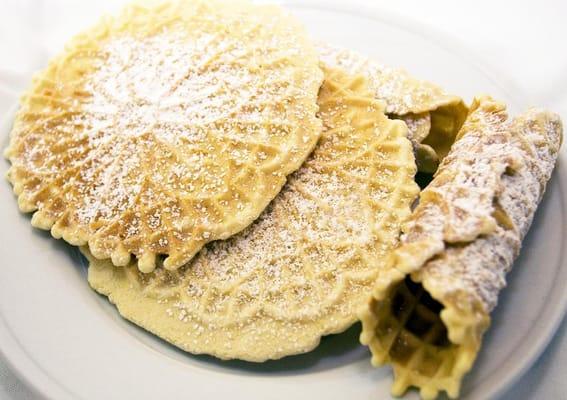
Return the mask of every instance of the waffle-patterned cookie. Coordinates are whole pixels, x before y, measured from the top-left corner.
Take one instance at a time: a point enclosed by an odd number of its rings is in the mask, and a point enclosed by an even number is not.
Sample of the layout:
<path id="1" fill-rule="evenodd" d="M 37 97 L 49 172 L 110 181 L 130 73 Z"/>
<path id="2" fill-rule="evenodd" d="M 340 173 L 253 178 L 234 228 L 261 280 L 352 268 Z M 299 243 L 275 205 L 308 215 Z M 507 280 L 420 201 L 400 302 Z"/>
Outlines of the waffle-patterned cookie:
<path id="1" fill-rule="evenodd" d="M 321 60 L 326 64 L 332 67 L 341 68 L 351 74 L 361 74 L 368 79 L 370 88 L 375 94 L 376 98 L 383 101 L 386 105 L 386 112 L 389 117 L 402 119 L 407 123 L 409 131 L 409 137 L 412 142 L 416 156 L 416 161 L 420 171 L 430 173 L 435 171 L 440 161 L 448 152 L 467 114 L 467 108 L 461 98 L 446 93 L 443 89 L 436 85 L 426 81 L 416 79 L 402 69 L 385 66 L 351 50 L 336 47 L 323 43 L 318 43 Z"/>
<path id="2" fill-rule="evenodd" d="M 462 377 L 472 366 L 481 345 L 482 336 L 490 324 L 490 313 L 496 305 L 499 292 L 506 284 L 506 275 L 520 250 L 521 242 L 528 230 L 555 164 L 562 138 L 562 125 L 558 116 L 549 112 L 533 109 L 508 122 L 504 105 L 484 96 L 474 101 L 471 111 L 449 154 L 441 163 L 433 181 L 420 195 L 420 203 L 404 227 L 402 245 L 393 253 L 388 266 L 378 279 L 369 306 L 361 316 L 363 324 L 362 342 L 368 344 L 373 354 L 372 364 L 392 363 L 396 377 L 392 390 L 395 396 L 403 394 L 410 385 L 418 387 L 424 399 L 433 399 L 444 389 L 452 398 L 458 396 Z"/>
<path id="3" fill-rule="evenodd" d="M 242 230 L 256 219 L 285 183 L 286 176 L 298 168 L 313 149 L 323 128 L 316 116 L 316 100 L 322 77 L 317 54 L 299 23 L 276 6 L 254 6 L 245 1 L 182 1 L 136 3 L 126 8 L 118 17 L 102 19 L 96 26 L 74 38 L 63 53 L 52 60 L 46 70 L 36 76 L 28 93 L 22 99 L 6 154 L 12 164 L 8 176 L 23 212 L 34 212 L 31 223 L 74 245 L 87 246 L 96 258 L 111 258 L 115 265 L 126 265 L 134 254 L 142 271 L 152 271 L 160 255 L 165 256 L 164 267 L 173 270 L 187 262 L 209 241 L 226 238 Z"/>
<path id="4" fill-rule="evenodd" d="M 109 297 L 123 316 L 181 348 L 192 353 L 207 353 L 223 359 L 237 358 L 252 361 L 262 361 L 308 351 L 317 345 L 322 335 L 341 332 L 357 321 L 356 312 L 367 301 L 372 285 L 383 266 L 386 254 L 397 245 L 402 221 L 410 214 L 410 207 L 419 192 L 413 180 L 416 169 L 406 127 L 401 121 L 388 120 L 383 113 L 383 106 L 367 91 L 363 77 L 352 77 L 340 71 L 328 70 L 319 96 L 320 116 L 324 125 L 323 135 L 312 155 L 291 178 L 268 208 L 253 225 L 228 240 L 211 243 L 187 265 L 173 272 L 159 268 L 150 274 L 141 274 L 133 263 L 125 268 L 116 268 L 110 262 L 97 260 L 89 256 L 89 282 L 94 289 Z"/>

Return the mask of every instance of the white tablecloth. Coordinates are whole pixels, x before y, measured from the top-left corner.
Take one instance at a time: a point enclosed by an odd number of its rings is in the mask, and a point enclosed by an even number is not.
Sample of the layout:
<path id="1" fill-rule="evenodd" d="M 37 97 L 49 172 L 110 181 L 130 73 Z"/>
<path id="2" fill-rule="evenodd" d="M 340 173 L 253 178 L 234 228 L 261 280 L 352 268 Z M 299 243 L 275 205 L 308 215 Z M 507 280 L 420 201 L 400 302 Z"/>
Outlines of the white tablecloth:
<path id="1" fill-rule="evenodd" d="M 500 72 L 512 84 L 528 95 L 527 103 L 547 107 L 561 114 L 564 121 L 567 121 L 567 53 L 564 42 L 567 37 L 567 2 L 560 0 L 539 0 L 497 1 L 493 0 L 453 1 L 390 0 L 379 2 L 381 6 L 434 27 L 459 39 L 481 57 L 492 69 Z M 69 35 L 92 21 L 103 10 L 112 10 L 119 7 L 119 2 L 108 0 L 75 1 L 71 0 L 3 0 L 0 9 L 0 116 L 13 104 L 18 93 L 27 83 L 32 72 L 40 68 L 46 55 L 55 53 Z M 564 321 L 551 343 L 537 362 L 501 400 L 535 399 L 567 400 L 567 321 Z M 0 360 L 0 399 L 13 400 L 37 399 L 36 395 L 11 372 L 4 360 Z"/>

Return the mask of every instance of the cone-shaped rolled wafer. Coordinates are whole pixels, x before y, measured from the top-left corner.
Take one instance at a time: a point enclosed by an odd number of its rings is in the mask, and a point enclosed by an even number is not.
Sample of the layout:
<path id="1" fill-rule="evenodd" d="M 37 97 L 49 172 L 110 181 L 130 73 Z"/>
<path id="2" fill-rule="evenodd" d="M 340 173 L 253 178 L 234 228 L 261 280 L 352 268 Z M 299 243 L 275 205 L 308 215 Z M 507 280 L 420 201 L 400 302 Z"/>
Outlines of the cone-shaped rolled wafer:
<path id="1" fill-rule="evenodd" d="M 87 245 L 96 258 L 111 258 L 116 265 L 126 265 L 134 254 L 142 271 L 152 271 L 160 254 L 165 257 L 164 267 L 174 269 L 188 261 L 205 243 L 231 236 L 253 222 L 285 184 L 286 176 L 298 168 L 315 146 L 321 131 L 316 102 L 322 76 L 317 55 L 300 24 L 278 7 L 254 5 L 246 1 L 202 0 L 182 0 L 165 2 L 139 2 L 127 7 L 119 16 L 107 18 L 75 38 L 35 79 L 31 88 L 22 99 L 6 154 L 12 164 L 8 176 L 23 212 L 34 212 L 31 223 L 74 245 Z"/>
<path id="2" fill-rule="evenodd" d="M 357 312 L 366 302 L 377 276 L 385 265 L 386 255 L 397 245 L 402 223 L 410 213 L 410 207 L 419 192 L 413 179 L 416 169 L 411 144 L 407 138 L 407 127 L 400 121 L 386 119 L 381 102 L 376 101 L 361 77 L 352 77 L 341 71 L 328 70 L 319 95 L 320 117 L 324 124 L 324 132 L 315 150 L 304 164 L 291 178 L 268 208 L 252 226 L 228 240 L 211 243 L 190 263 L 174 272 L 158 268 L 151 274 L 141 274 L 134 265 L 116 269 L 110 262 L 90 258 L 89 279 L 91 286 L 114 302 L 123 316 L 185 350 L 194 353 L 208 353 L 218 357 L 262 361 L 308 351 L 317 345 L 322 335 L 341 332 L 357 321 Z"/>
<path id="3" fill-rule="evenodd" d="M 420 201 L 404 228 L 401 246 L 393 252 L 387 270 L 379 276 L 368 306 L 362 314 L 363 330 L 360 340 L 371 348 L 374 365 L 393 364 L 395 379 L 392 391 L 396 395 L 402 395 L 410 385 L 418 387 L 423 398 L 432 399 L 443 389 L 452 397 L 458 396 L 462 377 L 472 366 L 480 347 L 483 334 L 489 326 L 491 312 L 496 305 L 499 292 L 506 284 L 505 277 L 520 249 L 521 242 L 527 231 L 554 167 L 562 139 L 562 125 L 557 115 L 534 108 L 509 122 L 503 104 L 484 97 L 476 99 L 451 151 L 443 160 L 432 182 L 420 195 Z"/>
<path id="4" fill-rule="evenodd" d="M 385 66 L 353 51 L 319 43 L 318 47 L 322 61 L 329 66 L 340 68 L 352 74 L 361 74 L 368 79 L 370 88 L 375 94 L 376 98 L 382 100 L 386 105 L 386 113 L 391 117 L 404 120 L 408 126 L 410 139 L 413 145 L 419 170 L 428 173 L 434 173 L 440 161 L 448 152 L 467 114 L 467 108 L 460 97 L 446 93 L 441 87 L 426 81 L 416 79 L 402 69 Z"/>

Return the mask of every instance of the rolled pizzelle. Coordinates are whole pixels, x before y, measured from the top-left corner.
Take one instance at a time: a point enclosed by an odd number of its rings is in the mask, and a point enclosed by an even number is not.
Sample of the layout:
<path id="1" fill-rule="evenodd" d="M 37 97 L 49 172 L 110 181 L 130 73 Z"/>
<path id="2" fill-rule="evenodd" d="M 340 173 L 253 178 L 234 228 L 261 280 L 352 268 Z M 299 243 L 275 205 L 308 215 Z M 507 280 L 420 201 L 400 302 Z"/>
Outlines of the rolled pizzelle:
<path id="1" fill-rule="evenodd" d="M 401 246 L 391 254 L 388 266 L 376 282 L 369 304 L 360 315 L 363 327 L 360 341 L 371 348 L 373 365 L 392 364 L 395 376 L 392 393 L 400 396 L 411 386 L 419 387 L 422 398 L 431 399 L 444 389 L 450 397 L 458 396 L 462 378 L 471 368 L 481 345 L 481 340 L 490 323 L 490 313 L 496 305 L 499 292 L 506 284 L 505 277 L 520 249 L 522 240 L 529 228 L 555 164 L 562 139 L 562 125 L 558 115 L 534 108 L 509 122 L 504 105 L 487 97 L 474 99 L 470 113 L 449 153 L 442 162 L 433 180 L 420 196 L 420 202 L 405 225 Z"/>
<path id="2" fill-rule="evenodd" d="M 408 137 L 413 145 L 418 168 L 421 172 L 432 173 L 437 169 L 440 160 L 446 156 L 455 138 L 465 119 L 468 109 L 460 97 L 450 94 L 436 84 L 415 78 L 403 69 L 390 67 L 370 59 L 354 51 L 337 47 L 324 43 L 318 43 L 317 48 L 322 62 L 330 67 L 342 69 L 352 75 L 361 74 L 368 80 L 368 84 L 377 99 L 383 101 L 386 107 L 385 112 L 389 117 L 403 120 L 408 126 Z"/>

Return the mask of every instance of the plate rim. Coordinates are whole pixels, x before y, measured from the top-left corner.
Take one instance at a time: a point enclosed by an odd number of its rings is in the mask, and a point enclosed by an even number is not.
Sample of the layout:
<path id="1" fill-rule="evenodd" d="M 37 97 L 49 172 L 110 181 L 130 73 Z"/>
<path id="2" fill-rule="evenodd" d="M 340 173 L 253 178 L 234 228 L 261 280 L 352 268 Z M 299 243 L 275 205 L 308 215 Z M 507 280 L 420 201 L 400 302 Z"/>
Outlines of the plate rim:
<path id="1" fill-rule="evenodd" d="M 503 92 L 516 102 L 514 105 L 524 108 L 522 90 L 501 70 L 472 48 L 462 42 L 459 38 L 432 25 L 418 21 L 413 18 L 391 10 L 379 4 L 371 4 L 362 0 L 352 0 L 346 4 L 337 0 L 285 0 L 265 1 L 261 0 L 257 2 L 275 4 L 295 8 L 324 10 L 372 19 L 420 35 L 426 40 L 458 56 L 468 64 L 478 70 Z M 44 399 L 62 399 L 77 398 L 77 394 L 71 393 L 58 381 L 50 376 L 26 351 L 5 320 L 4 316 L 0 312 L 0 355 L 12 373 L 19 379 L 37 396 Z M 545 335 L 532 338 L 532 344 L 518 362 L 512 357 L 505 360 L 500 366 L 508 366 L 506 376 L 499 381 L 489 384 L 483 395 L 492 398 L 501 396 L 533 366 L 554 336 L 563 320 L 567 309 L 567 294 L 559 297 L 559 301 L 552 307 L 545 308 L 536 321 L 544 316 L 548 327 Z M 560 153 L 554 175 L 558 188 L 562 213 L 565 218 L 567 193 L 558 175 L 567 174 L 567 155 L 565 146 Z M 10 132 L 14 114 L 18 107 L 18 100 L 6 115 L 2 116 L 3 120 L 0 124 L 0 131 Z M 534 335 L 535 323 L 523 337 L 522 342 Z M 562 275 L 567 276 L 567 261 L 560 262 Z M 9 139 L 8 135 L 0 140 L 3 144 Z M 468 395 L 474 396 L 477 389 L 473 389 Z M 564 229 L 562 243 L 567 242 Z M 547 299 L 558 291 L 552 290 Z M 560 261 L 564 252 L 562 245 Z M 558 283 L 553 285 L 554 290 Z"/>

